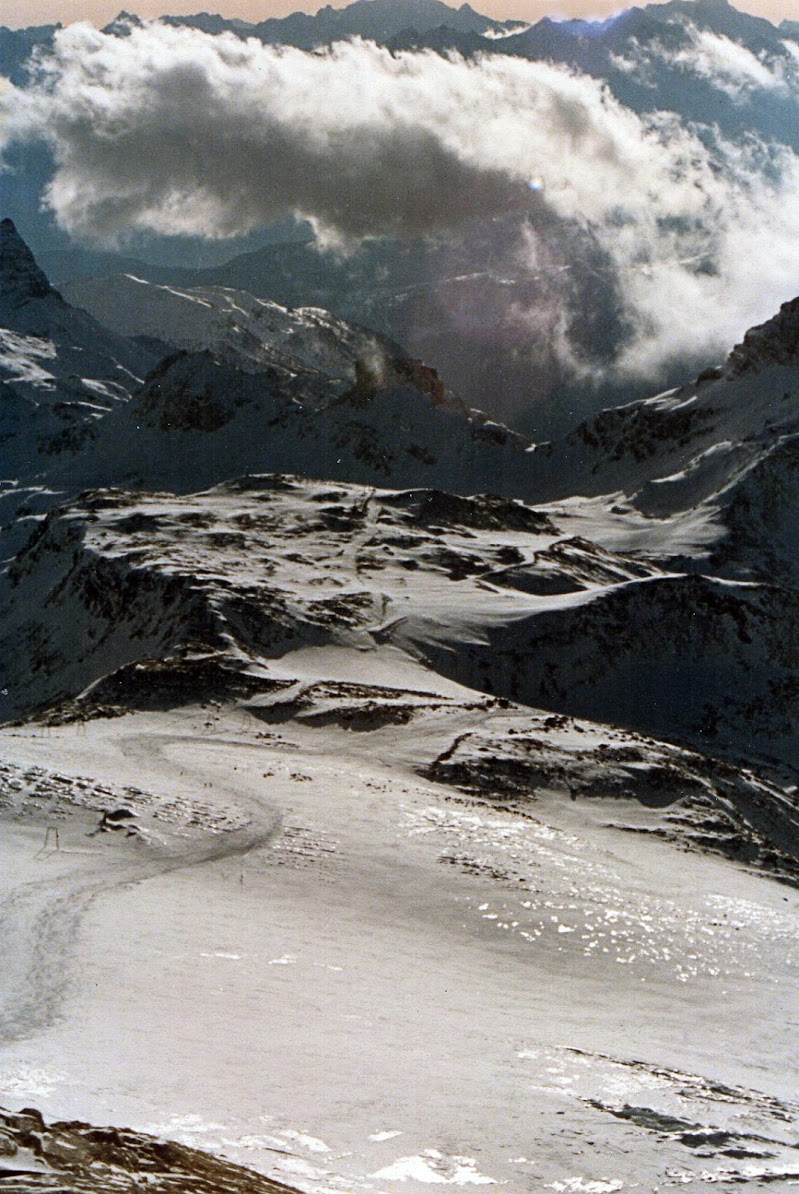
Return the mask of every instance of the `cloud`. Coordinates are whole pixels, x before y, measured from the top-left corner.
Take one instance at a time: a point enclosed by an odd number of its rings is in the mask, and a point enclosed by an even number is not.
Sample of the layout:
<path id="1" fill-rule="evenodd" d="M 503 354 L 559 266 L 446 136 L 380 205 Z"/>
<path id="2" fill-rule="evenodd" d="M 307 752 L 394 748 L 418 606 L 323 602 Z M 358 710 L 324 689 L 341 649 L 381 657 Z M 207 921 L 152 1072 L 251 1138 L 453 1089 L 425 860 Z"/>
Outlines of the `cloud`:
<path id="1" fill-rule="evenodd" d="M 519 245 L 519 256 L 540 271 L 546 241 L 568 224 L 595 246 L 614 274 L 628 330 L 615 367 L 631 375 L 651 373 L 673 356 L 727 344 L 799 286 L 799 167 L 789 149 L 774 150 L 764 171 L 763 151 L 718 143 L 713 155 L 678 119 L 662 114 L 641 118 L 615 100 L 601 82 L 552 65 L 496 56 L 470 61 L 423 52 L 397 54 L 358 40 L 313 53 L 151 23 L 118 38 L 79 24 L 62 30 L 31 87 L 0 93 L 0 137 L 9 143 L 40 138 L 51 145 L 57 167 L 45 198 L 60 224 L 78 238 L 114 240 L 136 230 L 226 238 L 291 214 L 311 220 L 323 244 L 344 245 L 372 236 L 421 236 L 462 228 L 470 222 L 519 211 L 535 234 Z M 760 61 L 722 38 L 702 42 L 708 66 L 726 78 L 756 78 Z M 534 311 L 512 313 L 519 326 L 538 327 Z M 567 357 L 563 319 L 547 317 Z M 572 366 L 577 370 L 581 351 L 571 347 Z"/>
<path id="2" fill-rule="evenodd" d="M 628 38 L 622 53 L 610 53 L 609 62 L 616 71 L 634 78 L 638 84 L 654 90 L 664 82 L 664 66 L 670 72 L 677 72 L 677 81 L 686 74 L 696 76 L 738 104 L 744 104 L 758 93 L 794 99 L 799 95 L 799 46 L 787 40 L 780 42 L 776 52 L 757 54 L 741 43 L 707 29 L 701 29 L 688 20 L 676 19 L 669 23 L 679 32 L 682 43 L 677 49 L 655 38 L 645 43 L 635 37 Z"/>
<path id="3" fill-rule="evenodd" d="M 696 237 L 692 255 L 691 236 L 662 237 L 639 267 L 631 264 L 624 274 L 625 301 L 633 318 L 634 334 L 618 355 L 613 368 L 620 373 L 642 378 L 655 375 L 666 364 L 688 357 L 698 361 L 713 353 L 720 361 L 747 328 L 770 317 L 781 303 L 799 293 L 799 160 L 788 150 L 780 155 L 779 181 L 770 184 L 758 176 L 751 177 L 749 186 L 731 187 L 715 231 L 703 228 Z"/>
<path id="4" fill-rule="evenodd" d="M 691 39 L 691 46 L 673 54 L 669 60 L 672 64 L 689 70 L 698 75 L 711 81 L 715 87 L 737 100 L 743 98 L 757 90 L 788 93 L 791 82 L 797 83 L 791 59 L 772 58 L 770 62 L 732 39 L 689 25 L 687 29 Z"/>
<path id="5" fill-rule="evenodd" d="M 40 136 L 51 143 L 59 167 L 46 198 L 63 227 L 78 235 L 108 237 L 132 227 L 216 237 L 240 233 L 292 212 L 312 219 L 325 231 L 339 236 L 416 235 L 517 208 L 534 210 L 543 200 L 561 215 L 603 220 L 616 208 L 637 219 L 667 187 L 682 214 L 698 214 L 705 201 L 696 164 L 687 180 L 681 161 L 697 153 L 691 137 L 674 133 L 668 148 L 593 80 L 545 65 L 492 56 L 474 64 L 429 53 L 392 54 L 368 42 L 343 43 L 316 54 L 150 23 L 121 39 L 78 24 L 58 33 L 54 56 L 43 64 L 37 84 L 6 100 L 6 138 Z M 534 182 L 544 178 L 545 200 Z"/>

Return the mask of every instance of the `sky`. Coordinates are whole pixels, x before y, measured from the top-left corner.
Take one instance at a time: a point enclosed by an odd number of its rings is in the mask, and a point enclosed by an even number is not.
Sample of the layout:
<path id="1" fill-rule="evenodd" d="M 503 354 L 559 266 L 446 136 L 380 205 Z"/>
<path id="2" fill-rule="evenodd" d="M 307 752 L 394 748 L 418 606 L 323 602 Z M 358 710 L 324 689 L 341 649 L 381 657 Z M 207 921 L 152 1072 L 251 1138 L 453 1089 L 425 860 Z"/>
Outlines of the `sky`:
<path id="1" fill-rule="evenodd" d="M 319 2 L 304 3 L 299 0 L 0 0 L 0 23 L 13 28 L 58 21 L 65 24 L 84 19 L 100 25 L 109 21 L 125 6 L 143 17 L 209 11 L 256 21 L 272 16 L 282 16 L 299 9 L 314 13 L 320 6 Z M 607 16 L 629 5 L 620 4 L 618 0 L 475 0 L 472 6 L 479 11 L 499 19 L 512 18 L 535 21 L 544 16 Z M 757 15 L 763 16 L 777 23 L 783 19 L 799 19 L 799 0 L 748 0 L 736 6 Z M 456 7 L 461 0 L 450 0 Z M 333 7 L 344 7 L 342 3 L 335 3 Z"/>

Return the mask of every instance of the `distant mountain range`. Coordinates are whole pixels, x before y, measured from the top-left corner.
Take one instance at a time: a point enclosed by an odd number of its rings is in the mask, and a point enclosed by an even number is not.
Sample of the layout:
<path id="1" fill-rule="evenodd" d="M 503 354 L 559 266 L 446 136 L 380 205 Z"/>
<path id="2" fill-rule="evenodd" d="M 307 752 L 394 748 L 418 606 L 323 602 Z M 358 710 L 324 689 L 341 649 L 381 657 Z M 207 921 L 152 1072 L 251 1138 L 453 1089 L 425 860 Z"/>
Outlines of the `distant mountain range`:
<path id="1" fill-rule="evenodd" d="M 790 74 L 797 64 L 793 46 L 799 45 L 799 21 L 783 20 L 779 26 L 733 7 L 727 0 L 675 0 L 629 8 L 606 20 L 554 20 L 547 16 L 536 22 L 499 21 L 480 15 L 467 3 L 456 9 L 439 0 L 357 0 L 344 8 L 323 7 L 315 14 L 298 13 L 254 23 L 204 12 L 187 16 L 164 15 L 161 19 L 170 25 L 257 39 L 267 44 L 313 49 L 358 37 L 397 49 L 430 49 L 434 51 L 517 56 L 530 60 L 562 63 L 606 81 L 617 98 L 634 111 L 670 110 L 703 125 L 718 123 L 724 132 L 736 134 L 755 126 L 768 139 L 778 138 L 789 145 L 799 145 L 796 121 L 790 118 L 796 99 L 777 86 L 764 96 L 745 73 L 746 62 L 728 63 L 726 87 L 720 87 L 709 71 L 697 70 L 685 55 L 706 34 L 743 47 L 768 70 L 780 69 Z M 58 24 L 12 30 L 0 26 L 0 61 L 3 73 L 19 86 L 25 83 L 33 49 L 50 47 Z M 141 18 L 124 10 L 104 30 L 123 37 Z"/>
<path id="2" fill-rule="evenodd" d="M 605 405 L 639 396 L 644 382 L 613 371 L 631 335 L 612 264 L 583 228 L 553 217 L 541 233 L 557 252 L 531 269 L 522 251 L 529 217 L 504 217 L 439 239 L 370 240 L 345 259 L 317 252 L 308 227 L 294 224 L 214 246 L 194 238 L 134 238 L 125 253 L 102 253 L 72 246 L 38 202 L 53 167 L 47 151 L 38 146 L 12 146 L 4 206 L 57 283 L 120 271 L 170 285 L 232 286 L 289 306 L 319 305 L 393 340 L 438 369 L 467 400 L 534 437 L 561 435 L 572 423 Z M 764 185 L 777 176 L 780 148 L 799 151 L 799 23 L 787 21 L 778 26 L 735 9 L 724 0 L 677 0 L 630 9 L 605 22 L 542 20 L 527 28 L 482 17 L 467 5 L 455 9 L 437 0 L 358 0 L 353 5 L 254 24 L 207 14 L 164 18 L 168 23 L 305 48 L 318 48 L 341 38 L 368 37 L 390 47 L 510 57 L 561 64 L 603 81 L 619 101 L 637 115 L 672 112 L 706 144 L 721 178 L 737 155 L 760 145 Z M 24 84 L 32 52 L 50 45 L 56 26 L 0 31 L 0 68 L 19 86 Z M 675 384 L 691 376 L 704 360 L 686 347 L 654 370 L 650 386 Z M 139 18 L 123 13 L 107 29 L 122 38 Z M 556 346 L 565 338 L 581 365 L 578 371 Z M 774 305 L 792 295 L 775 294 Z M 535 312 L 534 328 L 524 313 Z"/>

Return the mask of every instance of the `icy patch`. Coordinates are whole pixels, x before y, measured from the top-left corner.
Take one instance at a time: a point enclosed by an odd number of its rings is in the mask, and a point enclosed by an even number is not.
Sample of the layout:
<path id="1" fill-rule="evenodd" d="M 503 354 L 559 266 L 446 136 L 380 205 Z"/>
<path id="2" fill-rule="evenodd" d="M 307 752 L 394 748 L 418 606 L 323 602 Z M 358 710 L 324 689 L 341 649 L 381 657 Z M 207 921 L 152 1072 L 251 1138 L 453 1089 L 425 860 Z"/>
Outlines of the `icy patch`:
<path id="1" fill-rule="evenodd" d="M 148 1134 L 166 1138 L 176 1138 L 191 1146 L 193 1142 L 207 1135 L 219 1132 L 224 1130 L 224 1124 L 212 1121 L 207 1121 L 197 1114 L 189 1113 L 175 1116 L 163 1123 L 152 1123 L 148 1125 L 144 1129 Z"/>
<path id="2" fill-rule="evenodd" d="M 544 1187 L 563 1193 L 572 1192 L 583 1194 L 611 1194 L 624 1188 L 624 1183 L 620 1179 L 602 1180 L 588 1180 L 580 1177 L 576 1177 L 560 1181 L 556 1181 Z"/>
<path id="3" fill-rule="evenodd" d="M 0 331 L 0 369 L 7 371 L 10 380 L 23 381 L 40 385 L 54 380 L 54 375 L 43 367 L 39 362 L 54 360 L 57 354 L 53 341 L 34 336 L 26 336 L 2 327 Z"/>
<path id="4" fill-rule="evenodd" d="M 0 1071 L 0 1089 L 6 1095 L 14 1095 L 48 1097 L 57 1086 L 67 1082 L 67 1076 L 63 1073 L 24 1067 Z"/>
<path id="5" fill-rule="evenodd" d="M 437 1150 L 430 1149 L 419 1155 L 399 1158 L 391 1165 L 371 1175 L 382 1180 L 401 1181 L 409 1180 L 431 1184 L 474 1185 L 496 1184 L 494 1179 L 477 1173 L 475 1160 L 460 1156 L 446 1157 Z"/>
<path id="6" fill-rule="evenodd" d="M 378 1143 L 392 1139 L 402 1135 L 402 1132 L 397 1130 L 390 1130 L 388 1131 L 379 1131 L 369 1136 L 369 1140 Z"/>
<path id="7" fill-rule="evenodd" d="M 288 965 L 295 964 L 297 959 L 294 955 L 285 954 L 281 957 L 273 959 L 268 962 L 268 965 Z"/>
<path id="8" fill-rule="evenodd" d="M 321 1140 L 312 1136 L 293 1130 L 288 1129 L 281 1133 L 285 1138 L 290 1140 L 311 1152 L 322 1153 L 326 1153 L 331 1151 L 328 1145 Z"/>

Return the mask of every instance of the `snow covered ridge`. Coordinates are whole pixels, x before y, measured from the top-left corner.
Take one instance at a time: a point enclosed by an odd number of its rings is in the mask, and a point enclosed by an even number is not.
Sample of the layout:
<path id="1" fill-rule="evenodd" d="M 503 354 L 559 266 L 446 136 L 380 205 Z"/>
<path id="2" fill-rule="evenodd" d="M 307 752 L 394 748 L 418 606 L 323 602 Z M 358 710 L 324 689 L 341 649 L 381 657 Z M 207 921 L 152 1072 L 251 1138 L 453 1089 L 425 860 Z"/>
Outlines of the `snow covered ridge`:
<path id="1" fill-rule="evenodd" d="M 242 701 L 266 725 L 290 721 L 371 731 L 416 723 L 426 704 L 403 693 L 339 691 L 332 700 L 296 690 L 292 661 L 298 651 L 333 647 L 379 660 L 387 649 L 425 664 L 434 690 L 442 675 L 486 697 L 614 724 L 738 760 L 745 749 L 749 762 L 778 776 L 786 764 L 797 766 L 794 644 L 799 640 L 799 605 L 792 591 L 674 574 L 564 534 L 545 513 L 502 498 L 460 498 L 437 491 L 399 492 L 259 475 L 186 497 L 97 490 L 50 514 L 7 572 L 2 590 L 4 718 L 35 713 L 55 721 L 191 705 L 200 700 Z M 570 762 L 561 745 L 550 759 L 535 743 L 508 765 L 508 777 L 529 792 L 548 775 L 578 791 L 616 792 L 632 782 L 613 754 L 590 750 Z M 630 755 L 636 790 L 659 802 L 658 792 L 721 792 L 723 765 L 657 759 L 650 746 Z M 792 850 L 794 803 L 773 787 L 744 802 L 753 825 Z M 432 773 L 482 788 L 480 762 L 458 763 L 452 753 L 431 760 Z M 509 750 L 492 741 L 494 790 L 504 784 L 497 759 Z M 743 782 L 729 769 L 731 792 Z"/>
<path id="2" fill-rule="evenodd" d="M 797 351 L 799 302 L 795 299 L 765 324 L 748 332 L 723 365 L 704 370 L 694 383 L 642 401 L 603 411 L 555 443 L 536 446 L 530 462 L 531 485 L 537 500 L 592 496 L 618 512 L 612 543 L 650 552 L 665 536 L 691 522 L 694 547 L 689 553 L 706 571 L 732 579 L 768 580 L 791 586 L 797 584 L 797 446 L 799 442 L 799 355 Z"/>
<path id="3" fill-rule="evenodd" d="M 174 287 L 152 284 L 128 273 L 107 278 L 83 279 L 62 285 L 62 292 L 70 303 L 89 312 L 106 327 L 125 337 L 145 336 L 188 351 L 210 350 L 222 363 L 254 371 L 267 364 L 290 369 L 315 372 L 354 384 L 357 366 L 379 373 L 383 360 L 402 356 L 400 347 L 318 308 L 291 309 L 254 296 L 247 292 L 224 287 Z"/>
<path id="4" fill-rule="evenodd" d="M 315 308 L 292 310 L 235 290 L 156 287 L 129 277 L 75 289 L 77 299 L 88 289 L 95 296 L 89 305 L 125 335 L 101 327 L 91 314 L 67 304 L 55 290 L 27 298 L 19 308 L 0 307 L 8 375 L 7 394 L 0 416 L 8 428 L 7 477 L 32 481 L 38 476 L 68 493 L 93 485 L 131 484 L 187 490 L 250 471 L 276 470 L 361 481 L 522 492 L 528 441 L 461 403 L 432 369 L 407 355 L 394 343 Z M 21 274 L 14 262 L 24 259 L 39 285 L 42 275 L 9 221 L 6 241 L 10 277 Z M 120 384 L 120 358 L 149 369 L 145 384 L 128 372 Z M 92 362 L 93 379 L 71 372 Z M 118 409 L 108 412 L 112 392 Z"/>
<path id="5" fill-rule="evenodd" d="M 20 1194 L 32 1194 L 43 1189 L 67 1187 L 76 1194 L 122 1194 L 146 1181 L 146 1189 L 154 1194 L 165 1194 L 178 1188 L 187 1194 L 294 1194 L 293 1188 L 192 1148 L 126 1129 L 93 1126 L 78 1122 L 46 1122 L 36 1110 L 27 1108 L 16 1114 L 0 1109 L 0 1180 Z"/>
<path id="6" fill-rule="evenodd" d="M 71 307 L 50 284 L 11 220 L 0 222 L 0 437 L 3 441 L 2 480 L 36 473 L 44 461 L 80 450 L 91 437 L 97 418 L 127 399 L 158 359 L 147 349 L 106 330 L 87 313 Z"/>

